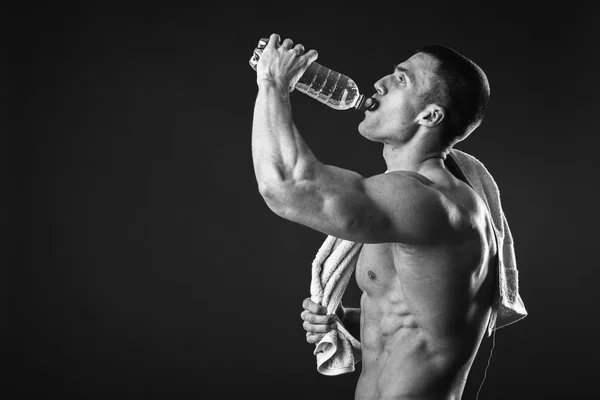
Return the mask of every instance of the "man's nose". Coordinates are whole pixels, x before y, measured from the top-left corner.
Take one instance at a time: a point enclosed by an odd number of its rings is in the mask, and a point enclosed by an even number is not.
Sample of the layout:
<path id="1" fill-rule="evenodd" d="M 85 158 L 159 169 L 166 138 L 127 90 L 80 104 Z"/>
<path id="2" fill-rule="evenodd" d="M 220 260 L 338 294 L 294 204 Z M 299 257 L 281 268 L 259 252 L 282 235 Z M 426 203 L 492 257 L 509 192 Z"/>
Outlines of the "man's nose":
<path id="1" fill-rule="evenodd" d="M 376 82 L 375 81 L 374 87 L 378 94 L 383 95 L 386 93 L 385 85 L 384 83 L 385 77 L 380 79 Z"/>

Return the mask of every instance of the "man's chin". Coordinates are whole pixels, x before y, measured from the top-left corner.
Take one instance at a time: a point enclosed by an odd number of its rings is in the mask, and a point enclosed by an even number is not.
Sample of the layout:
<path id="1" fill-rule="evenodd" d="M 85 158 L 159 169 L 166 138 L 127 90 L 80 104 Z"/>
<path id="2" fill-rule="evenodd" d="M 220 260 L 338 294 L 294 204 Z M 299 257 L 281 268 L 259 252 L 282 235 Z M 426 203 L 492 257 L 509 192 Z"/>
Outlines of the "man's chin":
<path id="1" fill-rule="evenodd" d="M 375 141 L 372 136 L 373 136 L 373 131 L 369 129 L 368 128 L 363 121 L 359 124 L 358 129 L 359 134 L 365 138 L 372 141 Z"/>
<path id="2" fill-rule="evenodd" d="M 369 130 L 367 130 L 365 125 L 365 121 L 364 120 L 360 122 L 358 126 L 358 131 L 361 136 L 366 137 L 366 132 Z"/>

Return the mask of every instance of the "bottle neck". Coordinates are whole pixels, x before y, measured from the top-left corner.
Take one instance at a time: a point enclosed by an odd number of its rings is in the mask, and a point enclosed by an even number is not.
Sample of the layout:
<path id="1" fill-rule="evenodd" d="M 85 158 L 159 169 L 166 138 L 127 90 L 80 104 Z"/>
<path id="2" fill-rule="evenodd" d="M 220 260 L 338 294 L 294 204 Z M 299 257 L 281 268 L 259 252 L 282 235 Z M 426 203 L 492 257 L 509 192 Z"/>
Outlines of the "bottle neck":
<path id="1" fill-rule="evenodd" d="M 366 98 L 365 97 L 362 93 L 358 98 L 358 99 L 354 107 L 357 110 L 363 112 L 365 111 L 365 106 L 364 108 Z"/>
<path id="2" fill-rule="evenodd" d="M 361 112 L 363 112 L 367 110 L 372 111 L 373 111 L 378 107 L 379 103 L 375 98 L 369 97 L 365 97 L 365 96 L 361 94 L 354 108 Z"/>

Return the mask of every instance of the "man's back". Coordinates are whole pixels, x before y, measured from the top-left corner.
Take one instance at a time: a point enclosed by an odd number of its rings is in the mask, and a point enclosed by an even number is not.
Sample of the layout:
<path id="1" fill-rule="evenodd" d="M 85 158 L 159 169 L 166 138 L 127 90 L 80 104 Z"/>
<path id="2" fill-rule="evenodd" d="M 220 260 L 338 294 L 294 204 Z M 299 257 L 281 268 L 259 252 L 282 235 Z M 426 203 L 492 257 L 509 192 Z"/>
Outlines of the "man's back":
<path id="1" fill-rule="evenodd" d="M 423 245 L 392 243 L 364 244 L 355 270 L 357 282 L 363 292 L 361 303 L 361 333 L 363 368 L 356 392 L 356 399 L 439 399 L 460 398 L 471 365 L 487 325 L 493 295 L 494 273 L 497 252 L 493 230 L 485 205 L 472 189 L 443 169 L 438 169 L 427 175 L 433 187 L 441 192 L 447 201 L 448 216 L 452 228 L 439 243 Z"/>

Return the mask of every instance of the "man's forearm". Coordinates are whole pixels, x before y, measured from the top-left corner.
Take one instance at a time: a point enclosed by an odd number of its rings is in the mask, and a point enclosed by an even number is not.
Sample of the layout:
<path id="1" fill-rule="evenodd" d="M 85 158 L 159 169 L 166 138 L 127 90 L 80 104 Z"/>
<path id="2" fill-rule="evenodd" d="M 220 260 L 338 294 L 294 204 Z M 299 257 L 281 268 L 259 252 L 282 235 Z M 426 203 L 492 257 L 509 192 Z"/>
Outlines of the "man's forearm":
<path id="1" fill-rule="evenodd" d="M 288 90 L 268 81 L 260 82 L 254 112 L 252 139 L 252 154 L 256 178 L 260 189 L 275 183 L 298 179 L 305 167 L 315 158 L 300 135 L 292 119 L 292 112 Z"/>

